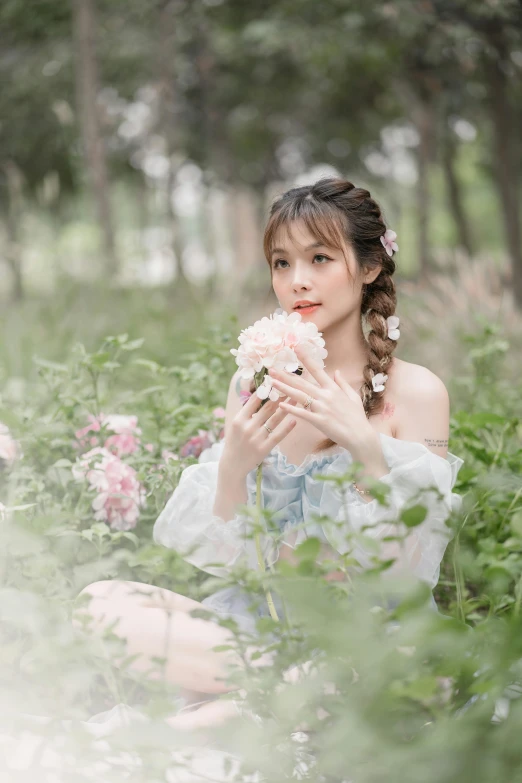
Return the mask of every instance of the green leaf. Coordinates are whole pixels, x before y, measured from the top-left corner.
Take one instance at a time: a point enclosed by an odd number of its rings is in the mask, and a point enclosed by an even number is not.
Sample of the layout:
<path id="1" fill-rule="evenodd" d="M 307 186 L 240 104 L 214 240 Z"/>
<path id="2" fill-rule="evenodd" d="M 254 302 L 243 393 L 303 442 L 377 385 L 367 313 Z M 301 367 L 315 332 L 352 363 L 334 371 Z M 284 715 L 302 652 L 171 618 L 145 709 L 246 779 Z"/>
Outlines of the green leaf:
<path id="1" fill-rule="evenodd" d="M 510 525 L 512 530 L 514 534 L 522 538 L 522 510 L 520 510 L 515 512 L 510 521 Z"/>
<path id="2" fill-rule="evenodd" d="M 295 549 L 295 553 L 301 561 L 310 560 L 315 561 L 319 553 L 321 544 L 317 537 L 310 537 L 304 541 Z"/>
<path id="3" fill-rule="evenodd" d="M 415 527 L 421 524 L 425 519 L 427 514 L 427 510 L 424 505 L 417 504 L 410 508 L 403 511 L 400 516 L 401 521 L 409 528 Z"/>
<path id="4" fill-rule="evenodd" d="M 62 458 L 57 461 L 52 465 L 49 467 L 54 468 L 69 468 L 71 467 L 73 463 L 69 460 L 65 458 Z"/>

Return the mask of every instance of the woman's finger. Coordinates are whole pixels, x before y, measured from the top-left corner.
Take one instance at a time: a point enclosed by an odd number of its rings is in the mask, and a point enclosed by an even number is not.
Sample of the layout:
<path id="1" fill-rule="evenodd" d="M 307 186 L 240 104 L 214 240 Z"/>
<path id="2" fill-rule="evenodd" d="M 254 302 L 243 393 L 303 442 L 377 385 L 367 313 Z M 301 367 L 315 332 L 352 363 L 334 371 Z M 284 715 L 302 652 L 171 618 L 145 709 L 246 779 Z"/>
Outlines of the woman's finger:
<path id="1" fill-rule="evenodd" d="M 260 408 L 263 401 L 259 398 L 254 391 L 247 400 L 238 413 L 236 417 L 240 420 L 250 419 L 255 412 Z"/>
<path id="2" fill-rule="evenodd" d="M 258 422 L 261 424 L 269 418 L 274 412 L 278 407 L 280 400 L 274 401 L 270 400 L 266 400 L 265 404 L 260 407 L 258 411 L 254 412 L 251 417 L 256 423 Z"/>
<path id="3" fill-rule="evenodd" d="M 322 388 L 331 388 L 333 381 L 324 369 L 321 363 L 314 358 L 311 358 L 309 354 L 309 349 L 298 344 L 294 349 L 295 354 L 303 366 L 317 382 Z"/>
<path id="4" fill-rule="evenodd" d="M 316 414 L 314 412 L 299 406 L 293 405 L 283 402 L 281 405 L 281 409 L 286 413 L 292 414 L 296 417 L 308 422 L 312 424 L 317 424 Z"/>
<path id="5" fill-rule="evenodd" d="M 286 383 L 285 380 L 281 380 L 278 378 L 273 378 L 272 382 L 275 389 L 281 394 L 289 396 L 293 396 L 297 399 L 305 401 L 308 396 L 318 397 L 318 393 L 323 393 L 318 387 L 307 382 L 301 382 L 300 386 L 293 386 Z"/>
<path id="6" fill-rule="evenodd" d="M 292 390 L 299 390 L 307 394 L 311 394 L 314 390 L 317 392 L 317 384 L 313 384 L 309 381 L 292 373 L 270 370 L 269 373 L 275 388 L 284 392 L 287 394 L 291 394 Z M 286 388 L 280 388 L 278 384 L 283 384 Z"/>
<path id="7" fill-rule="evenodd" d="M 271 428 L 274 429 L 276 425 L 285 419 L 289 414 L 288 410 L 285 411 L 280 404 L 278 408 L 268 420 L 268 422 Z M 284 401 L 289 404 L 293 406 L 295 405 L 295 401 L 287 397 Z"/>
<path id="8" fill-rule="evenodd" d="M 267 440 L 271 448 L 279 443 L 295 426 L 297 422 L 295 418 L 285 415 L 282 421 L 274 427 L 272 433 L 269 434 Z"/>

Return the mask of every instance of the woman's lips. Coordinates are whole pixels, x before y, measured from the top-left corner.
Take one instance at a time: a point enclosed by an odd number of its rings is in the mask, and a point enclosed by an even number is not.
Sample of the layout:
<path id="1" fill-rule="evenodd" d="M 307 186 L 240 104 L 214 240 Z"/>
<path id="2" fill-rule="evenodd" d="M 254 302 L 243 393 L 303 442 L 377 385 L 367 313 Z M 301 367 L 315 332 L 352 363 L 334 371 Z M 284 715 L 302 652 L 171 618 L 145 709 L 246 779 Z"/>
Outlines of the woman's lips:
<path id="1" fill-rule="evenodd" d="M 309 314 L 310 314 L 316 311 L 320 305 L 321 304 L 315 304 L 317 305 L 312 305 L 304 307 L 295 308 L 295 311 L 301 313 L 302 315 Z"/>

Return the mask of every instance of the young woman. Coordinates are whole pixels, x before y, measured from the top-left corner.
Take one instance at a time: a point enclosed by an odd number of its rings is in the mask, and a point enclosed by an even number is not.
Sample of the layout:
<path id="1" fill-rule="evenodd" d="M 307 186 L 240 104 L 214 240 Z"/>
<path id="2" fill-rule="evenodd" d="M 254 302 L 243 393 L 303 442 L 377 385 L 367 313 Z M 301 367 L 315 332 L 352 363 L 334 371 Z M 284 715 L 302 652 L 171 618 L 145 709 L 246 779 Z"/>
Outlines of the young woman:
<path id="1" fill-rule="evenodd" d="M 381 556 L 397 558 L 392 570 L 405 569 L 434 587 L 448 539 L 447 518 L 461 503 L 452 489 L 463 460 L 448 452 L 449 398 L 444 384 L 430 369 L 392 357 L 398 340 L 393 253 L 398 249 L 370 192 L 343 180 L 330 178 L 288 191 L 273 203 L 263 243 L 274 291 L 284 311 L 299 311 L 303 319 L 314 322 L 325 340 L 328 353 L 324 368 L 301 352 L 302 374 L 270 373 L 281 398 L 263 404 L 236 372 L 230 382 L 226 412 L 225 438 L 184 471 L 179 484 L 154 526 L 154 540 L 183 553 L 188 561 L 215 576 L 223 576 L 240 560 L 258 568 L 254 541 L 244 539 L 246 521 L 238 507 L 255 503 L 255 468 L 263 461 L 263 505 L 275 512 L 283 537 L 277 548 L 271 536 L 261 542 L 266 563 L 271 566 L 280 558 L 292 559 L 293 548 L 311 534 L 322 540 L 321 558 L 351 551 L 363 569 L 371 564 L 371 556 L 361 543 L 348 543 L 334 524 L 317 524 L 312 515 L 347 520 L 347 533 L 371 524 L 371 535 L 379 540 L 397 530 L 391 521 L 419 491 L 429 511 L 424 522 L 410 533 L 405 546 L 383 543 Z M 129 655 L 140 654 L 133 666 L 143 670 L 151 668 L 154 656 L 166 655 L 165 678 L 181 686 L 192 700 L 206 695 L 207 703 L 194 711 L 172 717 L 171 723 L 182 728 L 219 722 L 235 711 L 231 701 L 207 700 L 232 689 L 223 682 L 233 652 L 213 652 L 212 647 L 231 641 L 231 633 L 214 622 L 191 617 L 190 610 L 203 606 L 219 615 L 235 617 L 244 628 L 255 629 L 255 619 L 248 610 L 249 598 L 237 585 L 216 592 L 201 603 L 167 590 L 131 582 L 105 581 L 92 584 L 83 590 L 92 596 L 88 610 L 100 627 L 118 620 L 115 632 L 127 641 Z M 363 464 L 364 474 L 343 504 L 331 483 L 315 479 L 316 474 L 343 474 L 354 459 Z M 378 479 L 389 485 L 390 508 L 383 507 L 368 493 L 365 477 Z M 347 575 L 340 569 L 329 577 L 342 580 Z M 292 679 L 297 672 L 291 670 L 284 676 Z M 266 604 L 258 612 L 268 615 Z M 268 663 L 261 657 L 255 665 Z"/>

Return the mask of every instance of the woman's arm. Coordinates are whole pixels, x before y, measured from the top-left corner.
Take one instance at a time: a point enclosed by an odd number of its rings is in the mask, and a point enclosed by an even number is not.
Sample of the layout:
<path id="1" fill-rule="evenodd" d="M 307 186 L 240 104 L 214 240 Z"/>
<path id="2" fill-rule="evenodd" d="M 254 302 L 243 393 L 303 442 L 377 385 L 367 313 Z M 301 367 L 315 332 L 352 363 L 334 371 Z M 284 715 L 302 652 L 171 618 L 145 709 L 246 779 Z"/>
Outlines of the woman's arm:
<path id="1" fill-rule="evenodd" d="M 219 467 L 217 487 L 213 513 L 227 521 L 233 518 L 239 505 L 247 504 L 248 496 L 245 477 L 232 475 L 226 465 L 221 462 Z M 241 408 L 241 401 L 238 393 L 239 370 L 232 377 L 229 387 L 226 406 L 225 429 L 225 438 L 230 430 L 230 424 Z"/>

